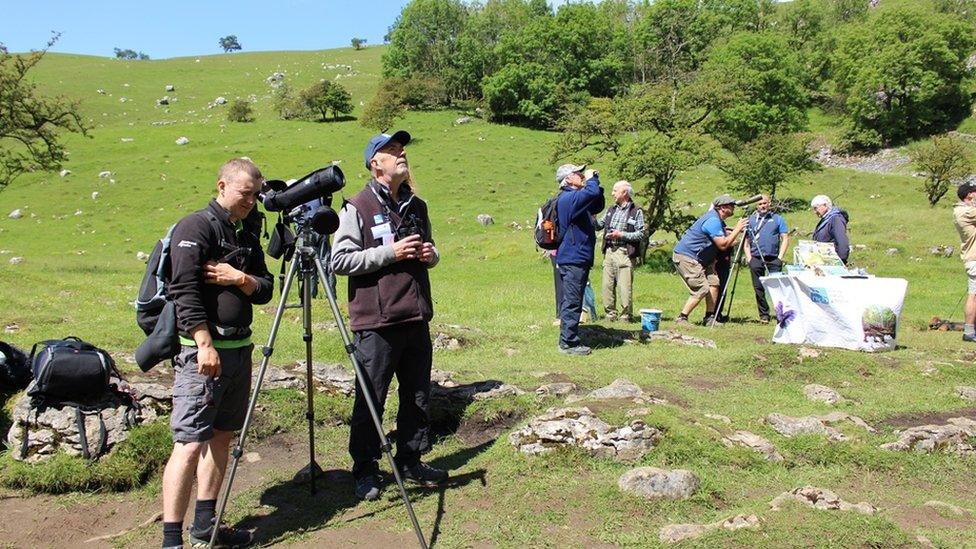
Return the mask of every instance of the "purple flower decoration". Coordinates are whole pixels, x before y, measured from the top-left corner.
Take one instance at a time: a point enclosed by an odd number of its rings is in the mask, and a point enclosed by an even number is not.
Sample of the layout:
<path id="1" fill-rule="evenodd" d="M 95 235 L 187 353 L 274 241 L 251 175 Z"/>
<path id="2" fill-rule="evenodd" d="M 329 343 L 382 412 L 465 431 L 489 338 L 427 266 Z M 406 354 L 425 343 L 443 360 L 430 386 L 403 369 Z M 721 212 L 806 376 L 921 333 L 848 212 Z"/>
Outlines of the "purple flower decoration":
<path id="1" fill-rule="evenodd" d="M 788 325 L 796 316 L 796 311 L 790 310 L 786 310 L 782 302 L 777 302 L 775 306 L 778 326 L 785 329 Z"/>

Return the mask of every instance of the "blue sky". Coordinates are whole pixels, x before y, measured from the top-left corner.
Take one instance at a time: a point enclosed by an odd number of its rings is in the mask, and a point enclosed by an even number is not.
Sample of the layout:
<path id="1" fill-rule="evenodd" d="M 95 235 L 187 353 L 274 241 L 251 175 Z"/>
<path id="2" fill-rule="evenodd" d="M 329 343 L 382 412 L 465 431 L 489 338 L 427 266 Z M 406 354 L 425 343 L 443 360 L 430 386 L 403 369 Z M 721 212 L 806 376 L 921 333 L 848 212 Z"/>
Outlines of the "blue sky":
<path id="1" fill-rule="evenodd" d="M 115 0 L 1 0 L 0 5 L 0 40 L 12 53 L 42 48 L 54 31 L 63 32 L 61 38 L 51 51 L 113 57 L 114 47 L 144 52 L 154 59 L 222 53 L 217 40 L 225 35 L 236 35 L 244 51 L 291 50 L 314 50 L 349 46 L 352 37 L 366 38 L 369 44 L 381 44 L 384 36 L 408 0 L 268 0 L 206 1 L 166 0 L 151 2 L 140 0 L 119 1 Z"/>

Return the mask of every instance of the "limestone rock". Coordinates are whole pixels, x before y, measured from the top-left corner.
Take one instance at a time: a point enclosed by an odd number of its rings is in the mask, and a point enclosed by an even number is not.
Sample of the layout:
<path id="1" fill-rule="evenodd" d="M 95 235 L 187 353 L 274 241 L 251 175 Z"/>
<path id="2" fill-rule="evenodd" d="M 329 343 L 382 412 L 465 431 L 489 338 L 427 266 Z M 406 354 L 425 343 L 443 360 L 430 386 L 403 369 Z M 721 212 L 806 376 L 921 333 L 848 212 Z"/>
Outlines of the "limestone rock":
<path id="1" fill-rule="evenodd" d="M 956 386 L 955 389 L 958 396 L 963 399 L 972 402 L 976 402 L 976 387 L 970 386 Z"/>
<path id="2" fill-rule="evenodd" d="M 494 224 L 494 220 L 493 217 L 487 214 L 479 214 L 477 217 L 478 222 L 483 225 L 486 226 Z"/>
<path id="3" fill-rule="evenodd" d="M 312 372 L 313 379 L 319 384 L 318 389 L 321 391 L 337 392 L 345 395 L 353 395 L 355 391 L 355 377 L 352 371 L 340 365 L 334 364 L 327 364 L 313 363 Z M 304 362 L 299 362 L 300 366 L 304 369 Z"/>
<path id="4" fill-rule="evenodd" d="M 889 248 L 884 252 L 886 256 L 891 256 L 895 255 L 899 253 L 899 250 L 896 248 Z"/>
<path id="5" fill-rule="evenodd" d="M 101 194 L 97 191 L 93 191 L 91 195 L 91 199 L 93 200 L 97 200 L 100 195 Z"/>
<path id="6" fill-rule="evenodd" d="M 17 450 L 10 453 L 15 459 L 23 459 L 29 463 L 45 461 L 60 452 L 75 456 L 83 455 L 76 415 L 76 407 L 50 405 L 42 410 L 31 410 L 30 399 L 25 393 L 15 404 L 12 414 L 12 425 L 7 436 L 9 446 Z M 81 402 L 89 410 L 97 410 L 105 426 L 107 452 L 117 444 L 127 439 L 132 426 L 155 420 L 159 416 L 154 408 L 142 406 L 131 409 L 125 404 L 122 396 L 115 394 L 107 394 L 101 397 Z M 98 448 L 101 432 L 99 422 L 94 412 L 85 412 L 84 429 L 90 452 Z M 20 450 L 25 432 L 29 432 L 26 455 L 22 458 Z"/>
<path id="7" fill-rule="evenodd" d="M 455 125 L 461 125 L 470 123 L 472 120 L 472 118 L 468 116 L 464 116 L 457 118 L 455 121 Z"/>
<path id="8" fill-rule="evenodd" d="M 808 400 L 822 402 L 829 405 L 833 405 L 844 400 L 837 391 L 826 386 L 814 384 L 808 384 L 803 387 L 804 394 Z"/>
<path id="9" fill-rule="evenodd" d="M 938 509 L 943 509 L 956 516 L 962 517 L 973 514 L 973 511 L 955 505 L 950 503 L 934 500 L 924 502 L 923 506 Z"/>
<path id="10" fill-rule="evenodd" d="M 432 342 L 432 348 L 436 350 L 446 350 L 453 351 L 461 349 L 462 345 L 459 339 L 442 332 L 437 332 Z"/>
<path id="11" fill-rule="evenodd" d="M 730 425 L 732 420 L 726 416 L 722 415 L 709 413 L 706 413 L 703 415 L 707 418 L 715 420 Z"/>
<path id="12" fill-rule="evenodd" d="M 778 462 L 783 461 L 783 458 L 778 452 L 776 448 L 766 439 L 749 431 L 739 430 L 732 434 L 725 436 L 722 441 L 728 448 L 737 445 L 746 447 L 758 453 L 763 455 L 766 461 Z"/>
<path id="13" fill-rule="evenodd" d="M 569 382 L 555 382 L 542 385 L 535 390 L 536 394 L 543 396 L 561 396 L 573 393 L 579 388 L 575 383 Z"/>
<path id="14" fill-rule="evenodd" d="M 675 331 L 664 330 L 652 332 L 647 336 L 647 341 L 660 340 L 669 341 L 685 345 L 704 348 L 716 349 L 717 347 L 714 341 L 681 334 Z"/>
<path id="15" fill-rule="evenodd" d="M 700 482 L 697 476 L 690 471 L 681 469 L 665 470 L 653 467 L 640 467 L 626 472 L 618 480 L 618 487 L 623 491 L 633 493 L 646 499 L 687 499 L 697 492 Z"/>
<path id="16" fill-rule="evenodd" d="M 172 388 L 156 383 L 134 381 L 128 384 L 130 388 L 134 393 L 138 401 L 142 406 L 154 410 L 158 416 L 167 415 L 172 411 Z"/>
<path id="17" fill-rule="evenodd" d="M 98 175 L 99 178 L 109 178 L 113 175 L 111 171 L 110 171 L 104 170 L 106 171 L 101 171 Z"/>
<path id="18" fill-rule="evenodd" d="M 13 219 L 19 219 L 23 217 L 23 213 L 21 209 L 15 209 L 8 214 L 8 218 Z"/>
<path id="19" fill-rule="evenodd" d="M 902 431 L 898 441 L 881 445 L 880 448 L 892 451 L 914 451 L 918 453 L 929 453 L 940 451 L 964 455 L 976 455 L 976 447 L 973 442 L 973 437 L 976 437 L 976 421 L 963 417 L 948 419 L 948 424 L 940 425 L 928 425 L 913 427 Z"/>
<path id="20" fill-rule="evenodd" d="M 136 258 L 140 261 L 144 263 L 148 261 L 150 256 L 150 255 L 144 252 L 140 251 L 136 253 Z"/>
<path id="21" fill-rule="evenodd" d="M 653 448 L 660 438 L 661 433 L 658 429 L 648 426 L 638 419 L 618 429 L 613 429 L 606 423 L 595 416 L 587 407 L 575 408 L 549 409 L 546 413 L 530 421 L 529 424 L 514 432 L 509 437 L 509 441 L 523 453 L 532 455 L 547 453 L 559 447 L 572 446 L 578 447 L 595 457 L 609 457 L 622 461 L 630 461 L 637 460 Z"/>
<path id="22" fill-rule="evenodd" d="M 16 265 L 21 263 L 24 261 L 24 257 L 18 257 L 13 257 L 9 260 L 9 264 L 12 265 Z"/>
<path id="23" fill-rule="evenodd" d="M 294 389 L 305 390 L 305 380 L 303 376 L 299 376 L 296 372 L 286 371 L 280 368 L 268 366 L 262 383 L 261 390 L 266 391 L 276 389 Z M 259 368 L 254 368 L 252 371 L 252 387 L 256 385 Z"/>
<path id="24" fill-rule="evenodd" d="M 796 435 L 811 434 L 824 434 L 832 442 L 845 441 L 849 438 L 831 425 L 844 421 L 848 421 L 865 430 L 872 433 L 877 431 L 860 418 L 843 412 L 833 412 L 827 415 L 816 416 L 792 417 L 777 413 L 768 414 L 764 421 L 782 435 L 789 438 Z"/>
<path id="25" fill-rule="evenodd" d="M 170 104 L 170 98 L 169 96 L 165 96 L 156 100 L 156 105 L 159 106 L 165 106 Z"/>
<path id="26" fill-rule="evenodd" d="M 62 179 L 63 178 L 71 174 L 72 173 L 70 170 L 66 169 L 62 169 L 59 173 L 59 175 Z"/>
<path id="27" fill-rule="evenodd" d="M 626 379 L 618 378 L 609 385 L 592 391 L 587 395 L 590 399 L 636 399 L 644 396 L 644 392 L 640 387 Z"/>
<path id="28" fill-rule="evenodd" d="M 175 86 L 171 84 L 169 84 L 165 86 L 165 91 L 168 92 L 174 92 L 175 90 Z"/>
<path id="29" fill-rule="evenodd" d="M 801 361 L 805 359 L 813 359 L 821 357 L 821 352 L 817 349 L 805 347 L 800 347 L 799 352 L 799 357 Z"/>
<path id="30" fill-rule="evenodd" d="M 877 510 L 874 506 L 866 502 L 862 502 L 854 504 L 843 500 L 830 490 L 809 486 L 785 492 L 773 499 L 770 503 L 771 510 L 778 512 L 787 501 L 797 501 L 818 510 L 830 510 L 853 511 L 867 515 L 873 515 Z"/>
<path id="31" fill-rule="evenodd" d="M 466 403 L 473 400 L 477 401 L 486 400 L 508 396 L 514 396 L 524 394 L 523 390 L 513 385 L 496 380 L 487 380 L 464 384 L 454 381 L 452 373 L 439 370 L 432 370 L 431 381 L 431 397 Z"/>
<path id="32" fill-rule="evenodd" d="M 222 96 L 218 96 L 214 101 L 213 103 L 216 105 L 223 105 L 227 104 L 227 100 L 226 98 Z"/>
<path id="33" fill-rule="evenodd" d="M 261 461 L 262 458 L 258 452 L 248 452 L 243 455 L 244 460 L 248 463 L 255 463 Z"/>
<path id="34" fill-rule="evenodd" d="M 176 144 L 181 146 L 189 143 L 189 139 L 184 136 L 180 136 L 175 142 Z"/>
<path id="35" fill-rule="evenodd" d="M 709 532 L 720 528 L 732 531 L 744 528 L 755 529 L 760 529 L 760 519 L 755 515 L 744 515 L 740 514 L 727 519 L 708 524 L 675 524 L 662 527 L 659 533 L 659 540 L 663 543 L 675 543 L 686 540 L 697 538 Z"/>

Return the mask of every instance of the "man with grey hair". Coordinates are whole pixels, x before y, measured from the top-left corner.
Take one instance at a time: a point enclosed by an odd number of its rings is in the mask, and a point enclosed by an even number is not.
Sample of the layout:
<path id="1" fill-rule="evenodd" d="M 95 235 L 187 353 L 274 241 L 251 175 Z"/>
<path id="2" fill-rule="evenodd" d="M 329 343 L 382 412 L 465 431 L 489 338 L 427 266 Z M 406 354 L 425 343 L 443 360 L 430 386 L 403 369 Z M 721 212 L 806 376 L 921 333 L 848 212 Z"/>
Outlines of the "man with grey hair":
<path id="1" fill-rule="evenodd" d="M 264 180 L 258 168 L 247 158 L 234 158 L 220 168 L 216 185 L 218 193 L 205 209 L 189 214 L 174 227 L 171 240 L 171 279 L 167 294 L 174 301 L 181 348 L 174 360 L 173 409 L 170 420 L 174 446 L 163 475 L 163 547 L 182 547 L 183 522 L 194 477 L 197 481 L 196 509 L 189 535 L 191 544 L 198 546 L 209 544 L 214 524 L 216 501 L 228 460 L 229 448 L 234 432 L 243 427 L 250 390 L 253 346 L 251 340 L 252 305 L 267 303 L 272 298 L 273 280 L 266 266 L 260 240 L 261 219 L 254 207 Z M 251 532 L 217 524 L 217 545 L 239 547 L 250 544 Z"/>
<path id="2" fill-rule="evenodd" d="M 615 202 L 596 223 L 596 230 L 604 230 L 602 249 L 604 256 L 602 284 L 602 294 L 606 318 L 611 321 L 618 319 L 628 323 L 632 321 L 632 294 L 633 268 L 640 249 L 640 244 L 644 236 L 644 223 L 643 212 L 632 200 L 632 186 L 626 179 L 615 183 L 612 189 L 612 196 Z M 619 318 L 616 309 L 616 294 L 618 289 L 620 294 L 620 309 Z"/>
<path id="3" fill-rule="evenodd" d="M 833 243 L 837 254 L 846 266 L 850 252 L 850 244 L 847 232 L 848 217 L 846 213 L 833 206 L 831 199 L 825 195 L 817 195 L 811 201 L 811 206 L 814 212 L 820 219 L 812 234 L 812 240 L 819 242 Z"/>

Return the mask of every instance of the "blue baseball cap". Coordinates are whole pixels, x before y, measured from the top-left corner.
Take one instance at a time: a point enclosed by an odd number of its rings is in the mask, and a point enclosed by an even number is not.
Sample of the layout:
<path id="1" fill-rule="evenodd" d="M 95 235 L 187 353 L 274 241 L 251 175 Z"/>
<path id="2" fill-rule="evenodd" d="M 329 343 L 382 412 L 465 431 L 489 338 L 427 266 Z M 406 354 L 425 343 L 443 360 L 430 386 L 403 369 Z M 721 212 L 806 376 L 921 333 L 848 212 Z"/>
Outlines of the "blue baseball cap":
<path id="1" fill-rule="evenodd" d="M 364 151 L 364 157 L 366 169 L 370 170 L 370 161 L 376 153 L 379 150 L 392 141 L 396 141 L 405 147 L 411 139 L 410 133 L 400 130 L 392 134 L 387 134 L 383 133 L 375 136 L 370 139 Z"/>

